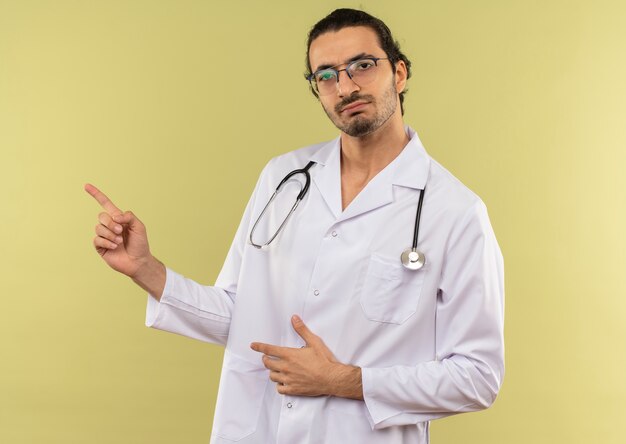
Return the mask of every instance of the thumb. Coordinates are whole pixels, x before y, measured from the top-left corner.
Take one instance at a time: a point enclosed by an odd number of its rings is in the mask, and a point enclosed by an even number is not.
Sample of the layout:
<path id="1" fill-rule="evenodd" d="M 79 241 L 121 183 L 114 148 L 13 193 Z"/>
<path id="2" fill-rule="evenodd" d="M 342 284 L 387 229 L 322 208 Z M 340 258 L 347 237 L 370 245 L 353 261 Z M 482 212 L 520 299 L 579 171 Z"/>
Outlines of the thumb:
<path id="1" fill-rule="evenodd" d="M 112 217 L 115 222 L 122 224 L 128 224 L 130 229 L 134 231 L 143 227 L 142 222 L 136 217 L 132 211 L 127 211 L 120 214 L 115 215 Z"/>
<path id="2" fill-rule="evenodd" d="M 317 341 L 318 337 L 313 333 L 309 329 L 298 315 L 293 315 L 291 319 L 292 325 L 294 329 L 298 334 L 305 342 L 308 345 L 312 345 Z"/>

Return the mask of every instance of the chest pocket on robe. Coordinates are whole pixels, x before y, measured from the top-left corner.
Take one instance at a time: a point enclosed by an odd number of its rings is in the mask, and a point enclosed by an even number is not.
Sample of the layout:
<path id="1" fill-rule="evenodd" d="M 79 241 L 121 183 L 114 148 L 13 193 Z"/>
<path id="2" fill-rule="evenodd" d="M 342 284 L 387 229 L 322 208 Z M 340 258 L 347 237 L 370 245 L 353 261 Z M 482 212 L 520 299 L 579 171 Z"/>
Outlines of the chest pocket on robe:
<path id="1" fill-rule="evenodd" d="M 397 324 L 402 324 L 412 315 L 416 312 L 427 266 L 419 270 L 407 270 L 402 266 L 399 256 L 395 259 L 380 255 L 375 253 L 371 256 L 361 293 L 360 302 L 365 315 L 369 320 L 373 321 Z"/>

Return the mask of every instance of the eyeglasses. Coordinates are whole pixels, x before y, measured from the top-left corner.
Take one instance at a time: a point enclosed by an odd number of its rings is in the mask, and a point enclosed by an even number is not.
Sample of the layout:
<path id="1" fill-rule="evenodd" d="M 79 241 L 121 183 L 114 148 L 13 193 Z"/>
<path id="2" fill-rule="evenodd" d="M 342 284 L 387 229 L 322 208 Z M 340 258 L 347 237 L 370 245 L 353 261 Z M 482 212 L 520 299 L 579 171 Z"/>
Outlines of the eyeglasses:
<path id="1" fill-rule="evenodd" d="M 315 92 L 321 96 L 332 94 L 336 92 L 339 81 L 339 73 L 344 70 L 349 78 L 360 87 L 370 83 L 375 80 L 377 73 L 377 62 L 380 60 L 389 60 L 389 58 L 385 58 L 367 57 L 348 63 L 344 69 L 335 69 L 337 65 L 332 67 L 321 69 L 309 75 L 307 79 Z"/>

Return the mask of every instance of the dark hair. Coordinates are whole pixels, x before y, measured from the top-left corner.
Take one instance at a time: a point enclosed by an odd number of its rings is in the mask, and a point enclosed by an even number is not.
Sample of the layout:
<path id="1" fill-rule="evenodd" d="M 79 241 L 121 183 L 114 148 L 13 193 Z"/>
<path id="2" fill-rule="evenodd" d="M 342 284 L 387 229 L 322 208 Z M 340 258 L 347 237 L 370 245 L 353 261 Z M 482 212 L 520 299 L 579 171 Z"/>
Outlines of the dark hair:
<path id="1" fill-rule="evenodd" d="M 374 30 L 377 35 L 380 45 L 389 59 L 395 73 L 395 64 L 399 61 L 403 61 L 407 69 L 407 80 L 411 75 L 411 63 L 408 59 L 401 51 L 398 42 L 393 39 L 391 32 L 387 25 L 381 20 L 363 11 L 351 9 L 344 8 L 337 9 L 322 19 L 313 26 L 308 35 L 307 44 L 306 64 L 307 72 L 305 75 L 308 79 L 311 73 L 311 67 L 309 59 L 309 52 L 311 44 L 317 37 L 327 32 L 335 32 L 347 27 L 365 26 Z M 399 93 L 401 110 L 402 114 L 404 114 L 403 104 L 405 91 Z M 312 89 L 313 94 L 318 97 L 317 93 Z"/>

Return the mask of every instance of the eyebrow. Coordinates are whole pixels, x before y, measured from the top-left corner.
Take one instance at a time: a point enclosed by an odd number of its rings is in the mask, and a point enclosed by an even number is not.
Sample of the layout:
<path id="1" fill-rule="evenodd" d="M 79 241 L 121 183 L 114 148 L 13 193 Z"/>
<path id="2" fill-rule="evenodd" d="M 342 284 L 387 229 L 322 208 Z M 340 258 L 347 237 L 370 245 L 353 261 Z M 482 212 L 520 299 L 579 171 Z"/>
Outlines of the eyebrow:
<path id="1" fill-rule="evenodd" d="M 375 58 L 377 57 L 369 53 L 361 53 L 359 54 L 354 56 L 349 59 L 343 63 L 335 64 L 324 64 L 317 67 L 313 72 L 315 72 L 326 69 L 335 67 L 344 64 L 348 64 L 357 60 L 364 58 L 373 57 L 371 58 Z"/>

